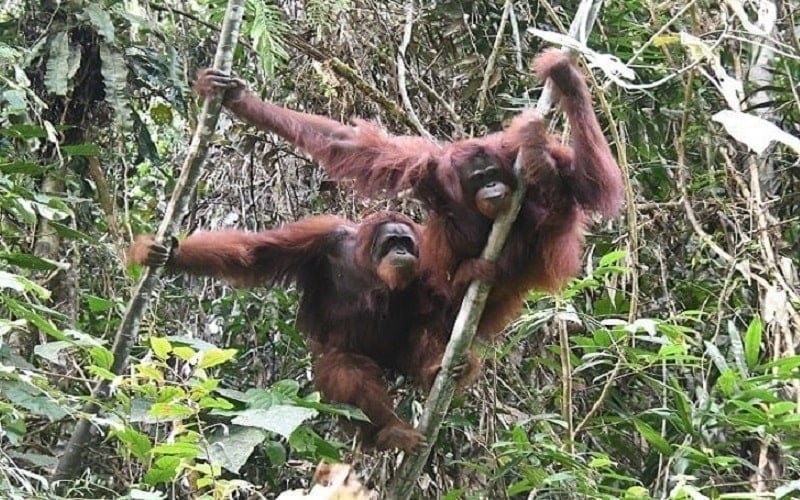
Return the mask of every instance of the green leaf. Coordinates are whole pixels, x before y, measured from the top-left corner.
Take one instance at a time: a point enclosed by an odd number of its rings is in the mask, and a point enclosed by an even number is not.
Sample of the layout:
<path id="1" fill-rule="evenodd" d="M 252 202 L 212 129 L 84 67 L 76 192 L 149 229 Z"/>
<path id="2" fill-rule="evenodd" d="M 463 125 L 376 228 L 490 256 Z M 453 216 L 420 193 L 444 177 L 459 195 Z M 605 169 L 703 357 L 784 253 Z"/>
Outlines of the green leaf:
<path id="1" fill-rule="evenodd" d="M 98 3 L 92 2 L 87 4 L 83 12 L 100 35 L 109 43 L 113 43 L 115 40 L 115 31 L 110 14 L 105 10 L 100 7 Z"/>
<path id="2" fill-rule="evenodd" d="M 137 364 L 134 368 L 138 375 L 150 381 L 154 381 L 160 383 L 164 383 L 164 376 L 161 370 L 151 364 Z"/>
<path id="3" fill-rule="evenodd" d="M 38 312 L 34 311 L 30 304 L 24 304 L 17 301 L 10 297 L 6 296 L 4 300 L 5 305 L 17 316 L 33 324 L 34 326 L 57 340 L 69 340 L 67 336 L 56 327 L 48 320 L 39 315 Z"/>
<path id="4" fill-rule="evenodd" d="M 252 409 L 266 409 L 277 404 L 288 403 L 292 400 L 280 394 L 277 394 L 269 390 L 257 388 L 251 388 L 246 392 L 248 407 Z"/>
<path id="5" fill-rule="evenodd" d="M 760 366 L 761 371 L 767 371 L 773 368 L 778 368 L 779 373 L 792 374 L 792 372 L 800 366 L 800 355 L 796 355 L 794 356 L 789 356 L 765 363 Z"/>
<path id="6" fill-rule="evenodd" d="M 190 347 L 184 346 L 174 346 L 172 349 L 172 353 L 177 357 L 185 361 L 189 361 L 194 357 L 197 352 Z"/>
<path id="7" fill-rule="evenodd" d="M 5 260 L 12 264 L 28 269 L 40 271 L 50 271 L 60 269 L 64 269 L 68 266 L 64 265 L 52 260 L 38 257 L 30 254 L 14 253 L 5 253 L 0 254 L 0 258 Z"/>
<path id="8" fill-rule="evenodd" d="M 737 430 L 746 432 L 754 430 L 758 426 L 768 424 L 769 418 L 764 406 L 753 402 L 736 399 L 731 399 L 730 404 L 742 411 L 735 415 L 737 424 Z"/>
<path id="9" fill-rule="evenodd" d="M 607 456 L 603 455 L 592 458 L 588 465 L 591 468 L 604 468 L 613 465 L 613 461 Z"/>
<path id="10" fill-rule="evenodd" d="M 627 252 L 623 250 L 616 250 L 608 253 L 602 256 L 599 261 L 599 267 L 606 267 L 616 263 L 621 260 L 627 257 Z"/>
<path id="11" fill-rule="evenodd" d="M 641 486 L 630 486 L 625 492 L 623 496 L 623 500 L 643 500 L 652 498 L 649 493 L 647 489 Z"/>
<path id="12" fill-rule="evenodd" d="M 210 440 L 211 444 L 207 449 L 206 459 L 212 464 L 216 464 L 236 474 L 244 465 L 255 449 L 266 438 L 267 434 L 264 430 L 251 427 L 244 427 L 232 425 L 227 433 L 218 433 Z"/>
<path id="13" fill-rule="evenodd" d="M 671 456 L 672 452 L 672 449 L 670 445 L 659 433 L 646 423 L 640 419 L 634 419 L 634 424 L 637 430 L 647 442 L 654 446 L 660 453 L 667 456 Z"/>
<path id="14" fill-rule="evenodd" d="M 767 413 L 772 416 L 779 416 L 790 412 L 794 412 L 797 406 L 795 402 L 789 401 L 780 401 L 767 408 Z"/>
<path id="15" fill-rule="evenodd" d="M 730 397 L 736 389 L 736 383 L 739 378 L 736 371 L 731 369 L 725 369 L 717 379 L 716 386 L 721 392 L 723 396 Z"/>
<path id="16" fill-rule="evenodd" d="M 196 414 L 194 410 L 186 405 L 173 403 L 155 403 L 150 407 L 149 414 L 163 420 L 170 420 L 187 418 Z"/>
<path id="17" fill-rule="evenodd" d="M 200 339 L 192 338 L 183 336 L 171 335 L 166 337 L 173 345 L 178 344 L 185 345 L 191 347 L 197 351 L 205 351 L 209 350 L 216 349 L 215 345 Z"/>
<path id="18" fill-rule="evenodd" d="M 253 20 L 250 35 L 254 47 L 259 54 L 262 66 L 266 74 L 270 75 L 274 74 L 277 64 L 283 60 L 288 59 L 288 55 L 280 41 L 281 34 L 286 31 L 287 26 L 282 17 L 282 13 L 278 7 L 261 2 L 247 2 L 248 9 L 253 9 L 252 14 Z"/>
<path id="19" fill-rule="evenodd" d="M 232 420 L 232 423 L 243 426 L 260 428 L 280 435 L 287 438 L 306 420 L 316 415 L 316 411 L 312 409 L 286 405 L 277 405 L 265 410 L 261 409 L 246 410 Z"/>
<path id="20" fill-rule="evenodd" d="M 442 500 L 460 500 L 466 497 L 465 492 L 466 494 L 467 490 L 463 488 L 455 488 L 447 491 L 447 492 L 442 498 Z M 531 490 L 529 488 L 527 491 Z"/>
<path id="21" fill-rule="evenodd" d="M 226 398 L 226 399 L 244 403 L 248 401 L 247 394 L 237 390 L 228 388 L 218 388 L 214 390 L 216 392 Z"/>
<path id="22" fill-rule="evenodd" d="M 534 487 L 529 480 L 523 479 L 512 484 L 507 488 L 505 493 L 507 497 L 518 498 L 524 493 L 531 491 Z"/>
<path id="23" fill-rule="evenodd" d="M 343 417 L 349 420 L 369 421 L 368 417 L 364 414 L 362 410 L 354 406 L 345 404 L 337 404 L 323 403 L 309 399 L 310 397 L 320 395 L 317 392 L 302 400 L 298 399 L 293 400 L 297 405 L 306 408 L 314 409 L 320 412 Z M 266 407 L 273 406 L 268 404 Z M 265 408 L 262 405 L 258 407 Z M 251 406 L 257 406 L 255 404 Z"/>
<path id="24" fill-rule="evenodd" d="M 299 392 L 301 388 L 300 384 L 295 380 L 287 379 L 276 381 L 271 387 L 270 392 L 274 393 L 278 393 L 285 396 L 292 397 L 298 397 Z"/>
<path id="25" fill-rule="evenodd" d="M 132 124 L 131 110 L 128 104 L 128 99 L 126 90 L 128 73 L 126 61 L 122 54 L 107 45 L 103 44 L 100 48 L 101 66 L 101 71 L 104 81 L 105 100 L 111 106 L 115 113 L 115 119 L 119 123 L 126 129 L 130 129 Z"/>
<path id="26" fill-rule="evenodd" d="M 749 325 L 745 335 L 744 344 L 744 349 L 745 359 L 748 367 L 752 369 L 757 365 L 759 357 L 762 337 L 762 324 L 759 316 L 755 316 Z"/>
<path id="27" fill-rule="evenodd" d="M 42 174 L 47 170 L 43 167 L 33 163 L 20 160 L 21 161 L 15 161 L 8 163 L 0 163 L 0 172 L 8 175 L 15 174 L 22 174 L 32 176 L 38 176 Z"/>
<path id="28" fill-rule="evenodd" d="M 304 453 L 313 454 L 321 458 L 327 458 L 331 461 L 337 462 L 341 461 L 337 448 L 330 442 L 323 439 L 311 429 L 307 427 L 298 427 L 289 438 L 289 445 L 295 452 L 303 454 Z"/>
<path id="29" fill-rule="evenodd" d="M 152 486 L 161 483 L 171 483 L 177 478 L 177 472 L 181 462 L 180 458 L 175 456 L 164 456 L 158 458 L 144 476 L 145 483 Z"/>
<path id="30" fill-rule="evenodd" d="M 0 388 L 4 399 L 15 405 L 25 409 L 33 414 L 45 417 L 52 422 L 65 417 L 68 413 L 59 404 L 54 401 L 40 389 L 29 384 L 15 380 L 0 380 Z"/>
<path id="31" fill-rule="evenodd" d="M 275 441 L 264 443 L 263 449 L 265 454 L 269 460 L 270 464 L 275 467 L 279 467 L 284 465 L 287 459 L 287 453 L 285 447 L 279 442 Z"/>
<path id="32" fill-rule="evenodd" d="M 158 395 L 157 402 L 162 403 L 167 403 L 185 400 L 189 397 L 186 391 L 183 387 L 177 386 L 167 386 L 160 388 Z"/>
<path id="33" fill-rule="evenodd" d="M 98 313 L 105 312 L 113 308 L 114 302 L 106 298 L 93 295 L 89 294 L 84 294 L 83 297 L 89 307 L 89 310 L 94 313 Z"/>
<path id="34" fill-rule="evenodd" d="M 59 96 L 66 96 L 68 92 L 70 47 L 69 42 L 69 38 L 66 31 L 60 31 L 51 37 L 44 81 L 46 88 L 52 93 Z"/>
<path id="35" fill-rule="evenodd" d="M 66 145 L 62 146 L 62 151 L 66 154 L 76 156 L 99 156 L 101 151 L 97 145 L 88 143 L 90 144 L 86 144 Z"/>
<path id="36" fill-rule="evenodd" d="M 36 224 L 38 217 L 30 200 L 19 197 L 6 199 L 0 198 L 0 207 L 25 223 L 32 226 Z"/>
<path id="37" fill-rule="evenodd" d="M 201 358 L 198 364 L 198 368 L 203 369 L 219 365 L 228 361 L 236 355 L 238 349 L 220 349 L 216 348 L 211 350 L 201 353 Z"/>
<path id="38" fill-rule="evenodd" d="M 58 365 L 62 365 L 65 363 L 61 358 L 61 352 L 75 347 L 77 343 L 67 340 L 65 341 L 55 341 L 40 343 L 34 347 L 34 354 L 46 360 L 51 363 Z"/>
<path id="39" fill-rule="evenodd" d="M 113 433 L 121 442 L 123 442 L 135 457 L 144 462 L 150 458 L 150 452 L 152 448 L 151 442 L 148 436 L 131 428 L 127 428 L 123 430 Z"/>
<path id="40" fill-rule="evenodd" d="M 680 360 L 686 358 L 689 348 L 689 346 L 685 344 L 669 344 L 659 347 L 657 359 L 668 361 L 671 360 Z"/>
<path id="41" fill-rule="evenodd" d="M 46 128 L 39 125 L 29 124 L 16 124 L 4 128 L 0 128 L 0 134 L 11 138 L 24 139 L 35 139 L 33 138 L 42 139 L 48 137 L 48 134 Z"/>
<path id="42" fill-rule="evenodd" d="M 105 369 L 110 369 L 112 366 L 114 361 L 114 357 L 111 351 L 101 346 L 95 346 L 90 349 L 90 355 L 94 364 L 98 367 Z"/>
<path id="43" fill-rule="evenodd" d="M 164 360 L 168 359 L 169 354 L 172 350 L 172 346 L 170 342 L 166 339 L 162 337 L 150 337 L 149 341 L 150 341 L 151 348 L 156 356 L 161 359 Z"/>
<path id="44" fill-rule="evenodd" d="M 779 403 L 777 402 L 784 400 L 776 394 L 775 389 L 768 386 L 761 386 L 751 389 L 744 390 L 738 398 L 743 401 L 747 401 L 754 402 L 758 401 L 763 403 L 772 404 Z"/>
<path id="45" fill-rule="evenodd" d="M 87 369 L 91 375 L 102 379 L 108 381 L 112 381 L 116 379 L 116 375 L 112 372 L 110 370 L 95 366 L 91 364 Z"/>
<path id="46" fill-rule="evenodd" d="M 681 431 L 688 434 L 694 432 L 694 427 L 692 423 L 692 414 L 690 400 L 684 393 L 684 389 L 675 377 L 669 377 L 669 384 L 672 389 L 673 399 L 676 411 L 679 418 L 678 425 Z"/>
<path id="47" fill-rule="evenodd" d="M 88 242 L 95 242 L 88 235 L 84 233 L 59 222 L 54 220 L 49 221 L 51 227 L 56 230 L 59 235 L 63 237 L 75 240 L 80 240 Z"/>
<path id="48" fill-rule="evenodd" d="M 158 445 L 152 448 L 152 453 L 155 455 L 161 455 L 178 456 L 186 458 L 197 458 L 202 453 L 202 448 L 195 443 L 185 442 L 178 442 Z"/>
<path id="49" fill-rule="evenodd" d="M 228 410 L 234 408 L 233 404 L 226 400 L 222 398 L 208 397 L 203 397 L 199 402 L 200 407 L 203 409 L 217 409 Z"/>

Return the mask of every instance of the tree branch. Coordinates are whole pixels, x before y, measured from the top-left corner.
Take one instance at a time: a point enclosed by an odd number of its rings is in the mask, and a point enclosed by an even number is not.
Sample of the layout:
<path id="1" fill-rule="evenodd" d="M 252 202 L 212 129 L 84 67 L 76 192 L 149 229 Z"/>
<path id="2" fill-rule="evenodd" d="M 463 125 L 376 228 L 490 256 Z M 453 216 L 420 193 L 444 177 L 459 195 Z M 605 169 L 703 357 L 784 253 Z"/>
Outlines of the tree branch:
<path id="1" fill-rule="evenodd" d="M 434 444 L 443 420 L 448 410 L 454 393 L 456 383 L 451 370 L 463 359 L 475 335 L 491 286 L 479 281 L 473 281 L 468 288 L 453 327 L 453 331 L 442 360 L 442 368 L 436 378 L 427 400 L 418 428 L 421 433 L 427 437 L 427 448 L 419 454 L 406 456 L 389 486 L 386 497 L 394 499 L 409 499 L 415 488 L 416 479 L 421 471 Z M 504 245 L 508 234 L 517 217 L 526 188 L 526 180 L 522 166 L 521 155 L 518 154 L 514 166 L 514 170 L 518 186 L 514 192 L 509 210 L 496 219 L 481 258 L 492 262 L 496 261 Z"/>
<path id="2" fill-rule="evenodd" d="M 479 92 L 476 109 L 478 115 L 483 112 L 486 104 L 488 91 L 495 68 L 497 62 L 497 58 L 501 47 L 506 24 L 513 6 L 512 0 L 506 0 L 503 12 L 493 46 L 492 51 L 487 59 L 482 82 Z"/>
<path id="3" fill-rule="evenodd" d="M 396 68 L 397 68 L 398 88 L 403 103 L 407 110 L 410 120 L 415 123 L 416 130 L 422 135 L 428 139 L 434 140 L 432 136 L 422 124 L 419 118 L 416 114 L 407 92 L 406 83 L 406 68 L 405 63 L 406 51 L 411 39 L 413 25 L 414 5 L 414 0 L 406 0 L 405 9 L 405 23 L 404 32 L 401 44 L 398 48 Z"/>
<path id="4" fill-rule="evenodd" d="M 216 126 L 221 107 L 221 97 L 205 101 L 186 157 L 163 221 L 157 233 L 158 240 L 167 241 L 178 232 L 179 226 L 187 211 L 188 204 L 200 174 L 202 165 L 208 151 L 208 141 Z M 134 290 L 132 297 L 116 335 L 112 350 L 114 359 L 111 371 L 119 376 L 127 365 L 130 348 L 137 336 L 142 317 L 151 294 L 156 288 L 161 272 L 161 267 L 147 268 Z M 101 380 L 95 385 L 90 402 L 86 403 L 81 411 L 84 418 L 78 422 L 64 452 L 60 457 L 53 477 L 57 480 L 71 479 L 77 476 L 83 466 L 81 458 L 92 438 L 91 430 L 92 418 L 100 411 L 100 402 L 108 397 L 109 381 Z M 231 72 L 233 55 L 238 36 L 244 9 L 244 0 L 229 0 L 214 61 L 214 68 L 227 73 Z"/>
<path id="5" fill-rule="evenodd" d="M 317 61 L 328 65 L 334 72 L 352 85 L 359 91 L 378 105 L 394 119 L 421 134 L 429 134 L 424 128 L 420 130 L 417 123 L 394 101 L 385 94 L 365 80 L 352 68 L 340 59 L 321 50 L 294 34 L 286 33 L 283 37 L 287 44 L 291 46 Z"/>
<path id="6" fill-rule="evenodd" d="M 405 456 L 388 488 L 385 497 L 395 499 L 409 499 L 415 491 L 417 479 L 425 464 L 438 435 L 442 423 L 451 403 L 455 388 L 455 381 L 452 375 L 453 368 L 463 359 L 474 338 L 491 286 L 479 281 L 473 281 L 469 286 L 454 324 L 451 337 L 442 360 L 442 368 L 436 378 L 423 411 L 418 428 L 427 439 L 427 446 L 423 452 Z M 516 219 L 525 193 L 527 184 L 520 154 L 518 154 L 514 166 L 514 172 L 517 179 L 518 187 L 514 192 L 509 210 L 498 217 L 495 221 L 490 235 L 481 257 L 492 262 L 496 261 L 504 245 L 511 227 Z M 595 21 L 601 0 L 583 0 L 576 16 L 570 28 L 570 34 L 574 37 L 581 36 L 584 41 Z M 552 104 L 551 93 L 543 94 L 538 101 L 538 110 L 548 110 Z"/>

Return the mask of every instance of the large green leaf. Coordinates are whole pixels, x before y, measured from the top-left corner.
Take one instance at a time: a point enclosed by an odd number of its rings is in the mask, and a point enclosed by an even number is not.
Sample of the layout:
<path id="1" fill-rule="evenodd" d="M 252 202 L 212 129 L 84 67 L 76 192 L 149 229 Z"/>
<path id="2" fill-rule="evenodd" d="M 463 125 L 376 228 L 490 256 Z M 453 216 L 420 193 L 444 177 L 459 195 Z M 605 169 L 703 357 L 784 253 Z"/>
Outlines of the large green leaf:
<path id="1" fill-rule="evenodd" d="M 207 458 L 211 463 L 219 465 L 234 473 L 238 473 L 252 453 L 256 446 L 262 443 L 268 434 L 264 430 L 253 427 L 243 427 L 235 425 L 229 428 L 228 432 L 217 434 L 210 442 L 207 452 Z"/>
<path id="2" fill-rule="evenodd" d="M 115 113 L 115 120 L 128 129 L 132 125 L 131 113 L 126 92 L 128 71 L 124 56 L 120 52 L 109 46 L 104 44 L 100 47 L 101 67 L 105 89 L 105 100 L 111 106 Z"/>
<path id="3" fill-rule="evenodd" d="M 80 66 L 81 58 L 81 53 L 79 47 L 71 45 L 69 41 L 69 34 L 65 31 L 60 31 L 51 37 L 46 68 L 45 83 L 48 90 L 54 94 L 60 96 L 66 96 L 69 91 L 69 81 L 75 74 Z"/>
<path id="4" fill-rule="evenodd" d="M 40 389 L 32 385 L 21 381 L 4 379 L 6 380 L 0 380 L 0 393 L 4 399 L 19 407 L 24 408 L 33 414 L 45 417 L 51 421 L 59 420 L 69 413 L 63 407 Z"/>
<path id="5" fill-rule="evenodd" d="M 300 426 L 304 421 L 316 415 L 316 410 L 287 405 L 277 405 L 265 410 L 261 409 L 245 410 L 231 421 L 238 425 L 250 427 L 254 427 L 276 433 L 284 437 L 288 438 L 294 430 Z"/>
<path id="6" fill-rule="evenodd" d="M 113 43 L 115 40 L 115 31 L 110 14 L 102 8 L 100 2 L 91 2 L 86 5 L 83 12 L 85 16 L 91 23 L 102 37 L 109 43 Z"/>

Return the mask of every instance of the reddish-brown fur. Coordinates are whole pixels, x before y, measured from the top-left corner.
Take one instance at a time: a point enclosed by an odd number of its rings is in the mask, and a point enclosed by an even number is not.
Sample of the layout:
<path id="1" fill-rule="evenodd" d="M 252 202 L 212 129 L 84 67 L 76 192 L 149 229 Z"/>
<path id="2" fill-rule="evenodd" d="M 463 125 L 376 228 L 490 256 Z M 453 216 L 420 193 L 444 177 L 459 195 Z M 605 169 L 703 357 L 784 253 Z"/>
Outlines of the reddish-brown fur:
<path id="1" fill-rule="evenodd" d="M 148 236 L 138 237 L 129 253 L 132 262 L 147 265 L 165 264 L 169 270 L 224 278 L 239 286 L 270 284 L 284 285 L 293 282 L 302 294 L 298 315 L 298 327 L 309 336 L 314 362 L 315 383 L 328 400 L 355 405 L 363 410 L 373 424 L 362 426 L 365 440 L 379 448 L 417 449 L 423 442 L 422 436 L 409 424 L 396 416 L 383 379 L 383 369 L 392 369 L 414 377 L 423 389 L 429 389 L 439 368 L 449 332 L 443 312 L 448 297 L 421 272 L 390 277 L 385 283 L 376 270 L 390 267 L 387 256 L 381 256 L 381 262 L 374 262 L 372 243 L 384 223 L 392 222 L 406 224 L 418 242 L 422 236 L 418 226 L 402 214 L 386 212 L 368 217 L 360 226 L 334 216 L 313 217 L 258 233 L 230 230 L 195 233 L 182 242 L 167 259 L 165 249 Z M 472 353 L 458 373 L 462 387 L 476 379 L 479 365 Z M 390 270 L 383 269 L 382 274 L 391 275 Z"/>
<path id="2" fill-rule="evenodd" d="M 543 120 L 534 111 L 522 111 L 505 130 L 482 137 L 439 144 L 420 137 L 388 135 L 376 125 L 357 119 L 351 127 L 323 117 L 293 111 L 262 100 L 246 91 L 242 82 L 205 70 L 194 88 L 204 97 L 221 88 L 225 91 L 225 106 L 239 117 L 264 130 L 272 131 L 314 156 L 334 178 L 354 180 L 357 188 L 366 195 L 393 194 L 410 187 L 429 209 L 431 215 L 425 226 L 421 257 L 424 266 L 440 280 L 451 282 L 456 299 L 463 295 L 467 280 L 487 274 L 486 267 L 475 264 L 491 230 L 492 220 L 482 214 L 469 192 L 464 194 L 459 175 L 477 158 L 488 157 L 509 173 L 518 151 L 522 154 L 528 175 L 527 190 L 522 209 L 492 274 L 495 282 L 477 333 L 484 338 L 492 338 L 516 315 L 529 289 L 557 291 L 579 271 L 585 229 L 592 211 L 613 218 L 622 202 L 622 178 L 593 110 L 590 95 L 582 75 L 559 50 L 546 50 L 535 59 L 534 66 L 540 79 L 551 78 L 572 128 L 572 147 L 562 145 L 547 133 Z"/>

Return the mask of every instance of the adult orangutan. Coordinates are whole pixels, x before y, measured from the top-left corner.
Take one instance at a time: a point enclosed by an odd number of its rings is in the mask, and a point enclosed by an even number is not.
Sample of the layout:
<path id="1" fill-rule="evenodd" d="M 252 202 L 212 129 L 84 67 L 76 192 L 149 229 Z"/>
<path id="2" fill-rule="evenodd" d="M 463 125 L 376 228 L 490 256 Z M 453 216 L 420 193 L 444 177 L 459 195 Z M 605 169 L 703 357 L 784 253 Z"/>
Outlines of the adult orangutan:
<path id="1" fill-rule="evenodd" d="M 532 110 L 522 111 L 505 130 L 484 136 L 439 144 L 417 136 L 390 136 L 373 123 L 355 119 L 351 127 L 324 117 L 293 111 L 264 101 L 247 91 L 242 81 L 208 69 L 200 74 L 194 90 L 204 97 L 223 90 L 224 105 L 237 116 L 262 129 L 276 133 L 316 158 L 334 178 L 355 180 L 356 188 L 366 195 L 391 194 L 410 188 L 429 210 L 421 252 L 424 265 L 440 280 L 446 280 L 453 288 L 456 299 L 462 296 L 469 280 L 477 278 L 494 283 L 477 335 L 491 339 L 517 314 L 529 289 L 556 291 L 578 273 L 587 223 L 592 211 L 611 218 L 617 214 L 622 200 L 622 176 L 598 123 L 584 78 L 567 57 L 557 50 L 546 50 L 534 60 L 534 67 L 540 79 L 551 79 L 571 127 L 571 148 L 548 134 L 543 120 Z M 512 166 L 519 151 L 527 170 L 527 190 L 520 213 L 497 263 L 493 266 L 479 259 L 496 215 L 506 209 L 516 183 Z"/>
<path id="2" fill-rule="evenodd" d="M 130 251 L 130 261 L 149 266 L 165 266 L 171 271 L 225 278 L 235 286 L 266 284 L 284 285 L 293 282 L 302 294 L 297 321 L 298 327 L 308 335 L 314 359 L 314 382 L 327 400 L 356 405 L 370 418 L 371 424 L 360 425 L 365 442 L 380 449 L 399 448 L 408 451 L 416 450 L 425 444 L 423 436 L 395 414 L 383 378 L 383 369 L 391 369 L 412 376 L 425 391 L 429 390 L 439 368 L 450 331 L 443 312 L 448 300 L 446 291 L 439 290 L 419 265 L 420 228 L 403 214 L 384 212 L 369 217 L 358 225 L 336 216 L 318 216 L 287 224 L 279 228 L 255 233 L 233 230 L 194 233 L 170 251 L 150 236 L 138 236 Z M 480 367 L 472 352 L 454 373 L 462 387 L 474 379 Z"/>

